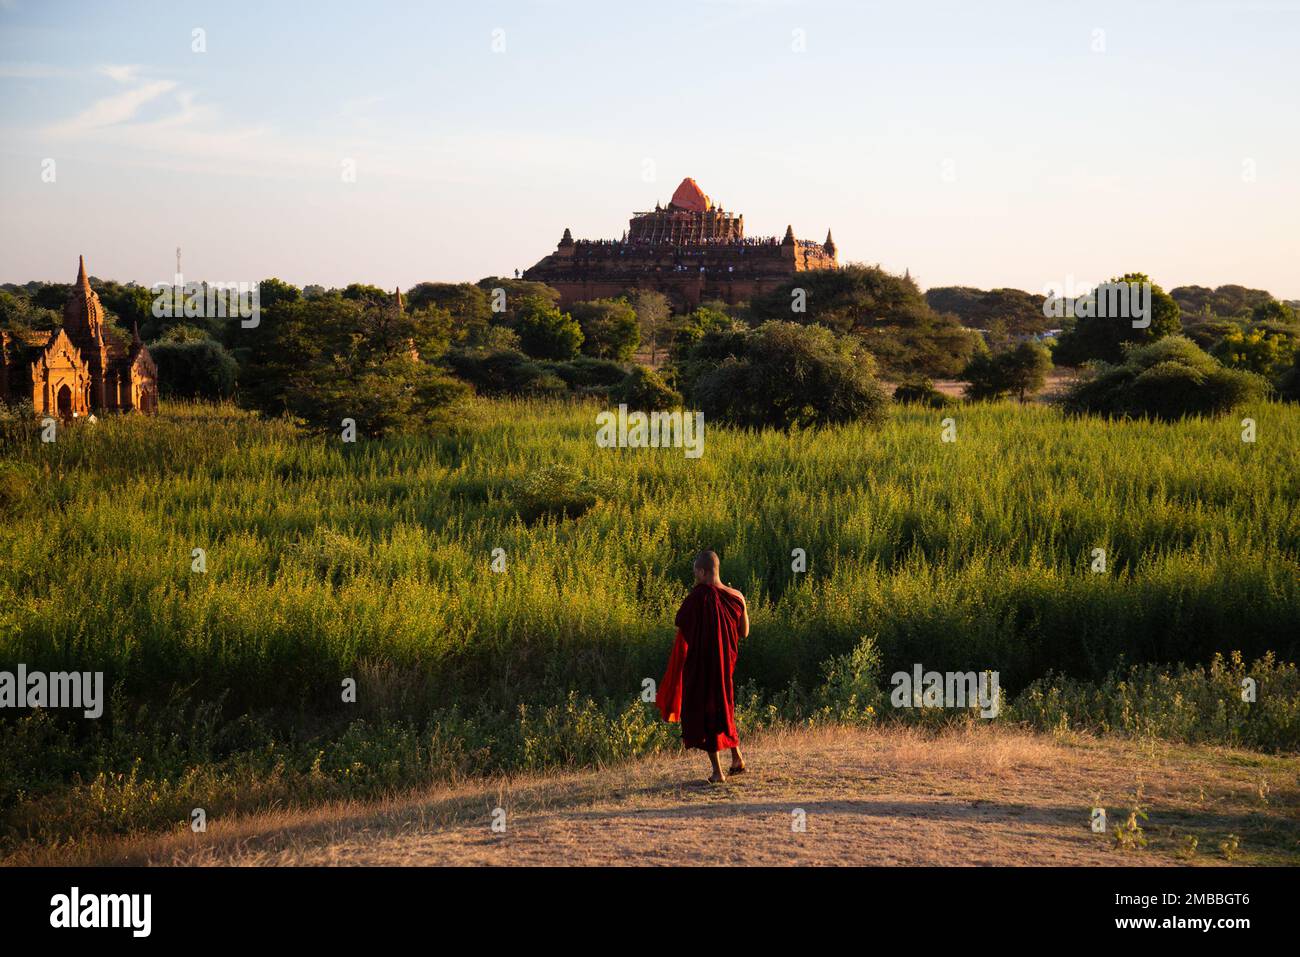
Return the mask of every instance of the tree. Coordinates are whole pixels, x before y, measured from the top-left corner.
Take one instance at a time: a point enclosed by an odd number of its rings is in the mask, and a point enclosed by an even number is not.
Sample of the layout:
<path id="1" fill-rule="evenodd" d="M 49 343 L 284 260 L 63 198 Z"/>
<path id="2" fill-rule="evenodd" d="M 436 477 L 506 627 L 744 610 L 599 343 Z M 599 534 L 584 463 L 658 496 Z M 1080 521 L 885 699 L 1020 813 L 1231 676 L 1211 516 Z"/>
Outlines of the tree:
<path id="1" fill-rule="evenodd" d="M 625 299 L 601 299 L 588 302 L 579 302 L 570 307 L 570 313 L 579 324 L 583 334 L 582 352 L 591 357 L 623 361 L 631 360 L 640 341 L 640 335 L 636 312 Z"/>
<path id="2" fill-rule="evenodd" d="M 1300 327 L 1290 330 L 1285 327 L 1281 330 L 1267 326 L 1257 326 L 1248 330 L 1232 329 L 1211 349 L 1211 354 L 1229 368 L 1242 369 L 1272 378 L 1279 375 L 1292 364 L 1296 351 Z"/>
<path id="3" fill-rule="evenodd" d="M 651 367 L 657 365 L 659 349 L 666 339 L 671 311 L 669 300 L 664 294 L 648 289 L 639 289 L 635 292 L 632 302 L 640 329 L 640 340 L 650 342 L 651 352 Z"/>
<path id="4" fill-rule="evenodd" d="M 532 361 L 521 353 L 507 350 L 493 351 L 462 349 L 453 349 L 446 354 L 445 361 L 453 374 L 473 386 L 479 394 L 487 396 L 559 396 L 569 391 L 565 381 L 541 363 Z"/>
<path id="5" fill-rule="evenodd" d="M 891 274 L 876 266 L 850 265 L 838 270 L 818 270 L 801 273 L 785 284 L 753 300 L 752 307 L 757 316 L 824 325 L 839 334 L 855 334 L 887 370 L 896 375 L 919 374 L 937 376 L 955 375 L 965 367 L 974 347 L 974 335 L 964 328 L 954 315 L 934 311 L 910 277 Z"/>
<path id="6" fill-rule="evenodd" d="M 630 409 L 644 411 L 665 410 L 680 406 L 683 397 L 668 386 L 657 372 L 645 366 L 637 365 L 627 374 L 622 383 L 613 387 L 610 393 L 611 402 L 625 404 Z"/>
<path id="7" fill-rule="evenodd" d="M 417 355 L 421 341 L 432 351 L 437 351 L 438 331 L 425 325 L 430 309 L 414 315 L 398 310 L 389 293 L 382 300 L 363 290 L 353 299 L 334 292 L 314 299 L 278 299 L 256 327 L 244 331 L 247 338 L 239 402 L 272 415 L 291 413 L 317 432 L 337 431 L 341 418 L 353 418 L 360 434 L 375 437 L 440 421 L 447 407 L 469 390 Z"/>
<path id="8" fill-rule="evenodd" d="M 575 319 L 541 297 L 528 296 L 516 308 L 517 317 L 516 324 L 521 344 L 526 354 L 536 358 L 563 360 L 571 359 L 577 355 L 584 340 L 583 332 Z"/>
<path id="9" fill-rule="evenodd" d="M 685 364 L 695 370 L 691 377 L 690 397 L 708 415 L 745 427 L 805 427 L 854 421 L 881 422 L 887 414 L 888 399 L 875 377 L 875 362 L 854 336 L 837 336 L 824 327 L 770 321 L 751 331 L 708 334 L 691 351 Z"/>
<path id="10" fill-rule="evenodd" d="M 1000 288 L 986 291 L 964 287 L 935 287 L 926 291 L 925 300 L 935 311 L 955 314 L 965 327 L 980 329 L 990 329 L 999 322 L 1009 336 L 1022 337 L 1041 333 L 1052 327 L 1054 322 L 1046 317 L 1043 310 L 1044 296 L 1016 289 Z"/>
<path id="11" fill-rule="evenodd" d="M 672 357 L 675 362 L 680 362 L 703 337 L 711 333 L 724 331 L 734 328 L 741 328 L 733 317 L 718 304 L 706 304 L 699 305 L 675 327 L 672 345 Z"/>
<path id="12" fill-rule="evenodd" d="M 358 283 L 351 283 L 343 291 L 341 296 L 345 299 L 362 302 L 377 306 L 391 302 L 395 297 L 395 292 L 390 292 L 370 284 Z"/>
<path id="13" fill-rule="evenodd" d="M 1289 324 L 1296 322 L 1297 318 L 1295 311 L 1289 305 L 1274 299 L 1270 299 L 1255 306 L 1251 314 L 1252 321 L 1256 323 L 1267 322 L 1273 322 Z"/>
<path id="14" fill-rule="evenodd" d="M 406 356 L 352 355 L 329 356 L 314 368 L 311 375 L 301 379 L 290 400 L 291 408 L 313 433 L 338 434 L 344 418 L 355 421 L 358 434 L 371 438 L 445 423 L 450 408 L 470 391 L 464 384 L 441 373 L 432 366 L 415 361 Z"/>
<path id="15" fill-rule="evenodd" d="M 1132 317 L 1103 316 L 1093 315 L 1080 317 L 1060 337 L 1055 354 L 1056 363 L 1075 367 L 1093 359 L 1113 364 L 1122 360 L 1126 343 L 1148 344 L 1166 336 L 1180 334 L 1182 329 L 1180 309 L 1177 302 L 1146 275 L 1141 273 L 1130 273 L 1109 280 L 1109 284 L 1151 284 L 1149 325 L 1135 329 Z"/>
<path id="16" fill-rule="evenodd" d="M 237 363 L 219 343 L 209 338 L 164 341 L 151 344 L 148 349 L 158 369 L 158 382 L 160 393 L 165 397 L 199 398 L 216 400 L 228 398 L 234 393 L 238 370 Z"/>
<path id="17" fill-rule="evenodd" d="M 424 282 L 413 287 L 404 294 L 408 308 L 414 311 L 432 307 L 444 310 L 450 318 L 453 337 L 458 344 L 483 338 L 490 324 L 494 319 L 488 294 L 478 286 L 468 283 L 444 283 Z"/>
<path id="18" fill-rule="evenodd" d="M 1015 394 L 1022 403 L 1029 396 L 1041 390 L 1052 367 L 1050 354 L 1046 348 L 1033 340 L 1025 340 L 1013 348 L 993 354 L 980 353 L 974 356 L 962 376 L 968 383 L 966 391 L 967 397 L 973 400 L 989 400 Z"/>

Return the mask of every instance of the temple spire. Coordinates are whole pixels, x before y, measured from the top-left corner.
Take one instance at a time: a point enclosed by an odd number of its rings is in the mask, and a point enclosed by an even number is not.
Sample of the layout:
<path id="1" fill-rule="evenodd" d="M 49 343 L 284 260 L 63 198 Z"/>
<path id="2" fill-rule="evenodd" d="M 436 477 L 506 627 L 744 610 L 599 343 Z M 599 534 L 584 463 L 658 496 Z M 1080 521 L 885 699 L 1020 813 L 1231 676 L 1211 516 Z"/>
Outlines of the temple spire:
<path id="1" fill-rule="evenodd" d="M 84 263 L 84 255 L 79 255 L 79 270 L 75 284 L 78 289 L 88 289 L 89 285 Z"/>
<path id="2" fill-rule="evenodd" d="M 404 306 L 402 296 L 400 291 L 400 287 L 395 287 L 395 298 L 397 311 L 400 313 L 404 311 Z"/>
<path id="3" fill-rule="evenodd" d="M 831 230 L 828 228 L 827 236 L 824 245 L 825 250 L 830 254 L 834 256 L 836 248 L 832 236 Z"/>
<path id="4" fill-rule="evenodd" d="M 795 239 L 791 225 L 788 225 L 783 240 L 783 245 L 792 245 L 795 243 Z"/>

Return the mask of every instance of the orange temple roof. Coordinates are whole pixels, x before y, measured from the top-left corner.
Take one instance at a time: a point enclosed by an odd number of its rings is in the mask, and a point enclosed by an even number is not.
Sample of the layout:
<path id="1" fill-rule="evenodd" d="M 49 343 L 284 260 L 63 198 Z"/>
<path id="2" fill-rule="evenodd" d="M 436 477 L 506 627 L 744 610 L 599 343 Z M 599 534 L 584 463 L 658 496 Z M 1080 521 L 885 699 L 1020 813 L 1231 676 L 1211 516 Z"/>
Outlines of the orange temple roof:
<path id="1" fill-rule="evenodd" d="M 688 177 L 683 180 L 674 193 L 670 201 L 673 206 L 696 212 L 705 212 L 712 208 L 712 204 L 709 198 L 692 178 Z"/>

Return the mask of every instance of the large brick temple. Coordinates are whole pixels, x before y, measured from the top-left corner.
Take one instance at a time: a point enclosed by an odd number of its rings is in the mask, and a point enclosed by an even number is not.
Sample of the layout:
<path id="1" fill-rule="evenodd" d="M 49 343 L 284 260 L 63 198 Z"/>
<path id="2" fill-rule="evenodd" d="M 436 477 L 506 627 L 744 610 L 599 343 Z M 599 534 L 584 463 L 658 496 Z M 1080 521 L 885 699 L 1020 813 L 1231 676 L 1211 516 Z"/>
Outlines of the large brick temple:
<path id="1" fill-rule="evenodd" d="M 36 414 L 71 419 L 109 411 L 153 413 L 157 411 L 157 369 L 137 330 L 129 342 L 113 334 L 108 327 L 102 303 L 90 285 L 82 258 L 72 291 L 64 308 L 62 328 L 51 331 L 0 332 L 0 399 L 8 401 L 31 401 Z"/>
<path id="2" fill-rule="evenodd" d="M 690 177 L 678 186 L 667 206 L 657 205 L 653 211 L 635 213 L 621 240 L 575 240 L 567 227 L 555 251 L 522 274 L 525 279 L 543 282 L 560 291 L 562 307 L 577 301 L 611 297 L 639 288 L 651 288 L 667 294 L 677 308 L 691 308 L 703 301 L 718 299 L 731 303 L 745 300 L 788 282 L 799 271 L 838 268 L 835 246 L 829 231 L 824 243 L 797 239 L 788 225 L 784 238 L 744 236 L 744 217 L 724 210 L 712 201 Z"/>

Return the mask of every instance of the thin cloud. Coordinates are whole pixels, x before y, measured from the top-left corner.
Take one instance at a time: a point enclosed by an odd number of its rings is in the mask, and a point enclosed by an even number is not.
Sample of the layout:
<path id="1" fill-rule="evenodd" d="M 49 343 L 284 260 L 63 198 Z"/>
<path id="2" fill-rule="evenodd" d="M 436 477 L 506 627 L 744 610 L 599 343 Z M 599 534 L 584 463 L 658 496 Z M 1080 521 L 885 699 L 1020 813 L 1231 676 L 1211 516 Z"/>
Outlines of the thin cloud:
<path id="1" fill-rule="evenodd" d="M 137 65 L 115 65 L 109 64 L 99 68 L 100 73 L 111 78 L 120 83 L 128 83 L 133 81 L 141 68 Z"/>
<path id="2" fill-rule="evenodd" d="M 142 107 L 174 89 L 177 83 L 169 80 L 158 80 L 97 101 L 87 110 L 68 120 L 48 127 L 43 131 L 46 136 L 57 138 L 73 138 L 98 129 L 128 122 L 133 119 Z"/>

